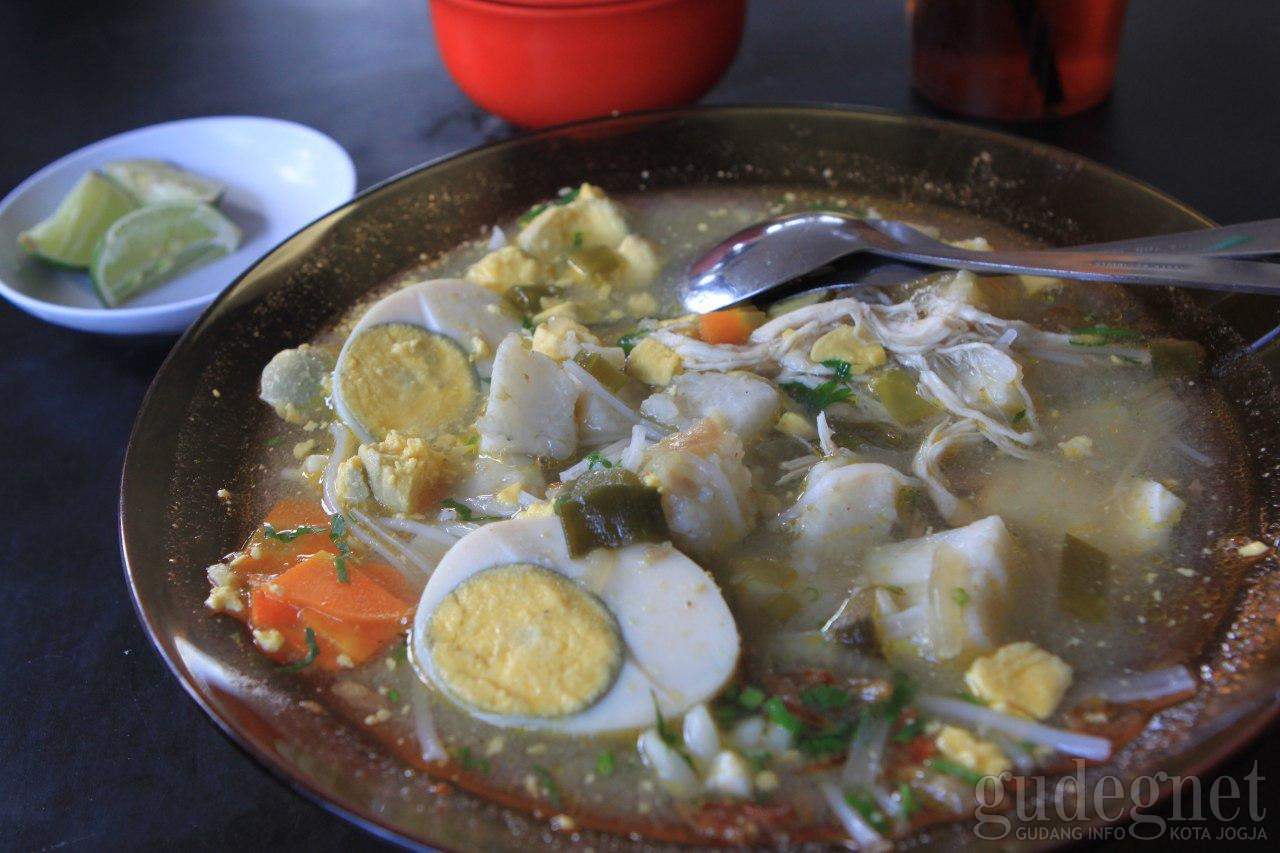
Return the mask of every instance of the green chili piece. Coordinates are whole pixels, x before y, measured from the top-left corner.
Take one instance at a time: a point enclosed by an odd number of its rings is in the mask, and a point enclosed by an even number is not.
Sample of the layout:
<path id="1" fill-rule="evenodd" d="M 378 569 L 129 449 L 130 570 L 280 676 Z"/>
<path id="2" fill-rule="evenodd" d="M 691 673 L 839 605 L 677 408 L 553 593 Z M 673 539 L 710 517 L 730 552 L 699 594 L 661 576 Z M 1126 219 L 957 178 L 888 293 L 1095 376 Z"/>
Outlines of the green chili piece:
<path id="1" fill-rule="evenodd" d="M 617 549 L 636 542 L 665 542 L 670 536 L 658 491 L 641 483 L 635 474 L 621 467 L 591 469 L 569 485 L 555 503 L 555 512 L 560 518 L 571 556 L 581 556 L 597 548 Z"/>
<path id="2" fill-rule="evenodd" d="M 1152 370 L 1157 377 L 1191 379 L 1199 376 L 1203 368 L 1204 351 L 1200 344 L 1193 341 L 1164 338 L 1150 340 L 1149 349 L 1151 357 Z"/>
<path id="3" fill-rule="evenodd" d="M 626 385 L 628 378 L 624 372 L 597 353 L 580 352 L 572 359 L 602 385 L 607 390 L 611 393 L 616 393 Z"/>
<path id="4" fill-rule="evenodd" d="M 1096 622 L 1105 620 L 1108 610 L 1108 595 L 1111 579 L 1111 559 L 1105 552 L 1070 534 L 1065 534 L 1059 580 L 1059 603 L 1064 610 L 1084 620 Z"/>
<path id="5" fill-rule="evenodd" d="M 870 381 L 869 386 L 893 420 L 902 425 L 910 425 L 931 417 L 938 410 L 918 393 L 915 380 L 908 371 L 898 368 L 892 368 L 876 374 Z"/>

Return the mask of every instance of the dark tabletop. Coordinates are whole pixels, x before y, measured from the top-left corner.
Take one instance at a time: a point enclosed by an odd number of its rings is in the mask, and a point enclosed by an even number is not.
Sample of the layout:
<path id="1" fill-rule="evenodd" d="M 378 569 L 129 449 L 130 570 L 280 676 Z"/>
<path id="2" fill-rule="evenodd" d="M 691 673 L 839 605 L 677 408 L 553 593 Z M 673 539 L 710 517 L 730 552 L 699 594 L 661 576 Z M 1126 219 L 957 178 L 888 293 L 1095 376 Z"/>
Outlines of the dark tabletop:
<path id="1" fill-rule="evenodd" d="M 266 849 L 316 851 L 380 845 L 274 781 L 217 732 L 169 675 L 141 633 L 123 582 L 116 533 L 117 488 L 125 443 L 140 400 L 172 340 L 111 340 L 49 326 L 0 302 L 0 690 L 0 847 L 7 849 Z M 439 63 L 424 0 L 132 0 L 128 3 L 6 0 L 0 28 L 0 196 L 40 166 L 89 142 L 135 127 L 181 117 L 234 113 L 272 115 L 312 125 L 338 139 L 355 159 L 361 188 L 422 161 L 514 132 L 466 101 Z M 1229 222 L 1280 215 L 1280 170 L 1277 166 L 1280 5 L 1266 0 L 1134 0 L 1126 30 L 1115 96 L 1101 108 L 1071 120 L 1012 129 L 1119 167 L 1172 193 L 1215 219 Z M 903 3 L 896 0 L 755 0 L 739 57 L 709 102 L 827 101 L 932 113 L 908 88 Z M 1257 759 L 1264 777 L 1280 771 L 1277 746 L 1264 741 L 1223 769 L 1240 780 Z M 1272 783 L 1262 783 L 1264 802 L 1280 807 Z M 1274 807 L 1264 827 L 1280 838 Z"/>

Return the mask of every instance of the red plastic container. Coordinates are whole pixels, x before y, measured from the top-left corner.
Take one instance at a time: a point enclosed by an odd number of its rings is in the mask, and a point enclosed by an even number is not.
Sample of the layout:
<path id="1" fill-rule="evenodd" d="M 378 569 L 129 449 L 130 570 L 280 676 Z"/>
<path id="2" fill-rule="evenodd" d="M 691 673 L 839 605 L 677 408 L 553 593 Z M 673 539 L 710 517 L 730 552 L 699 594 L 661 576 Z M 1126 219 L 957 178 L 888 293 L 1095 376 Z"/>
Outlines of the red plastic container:
<path id="1" fill-rule="evenodd" d="M 745 15 L 745 0 L 447 0 L 429 0 L 435 35 L 446 68 L 465 93 L 480 106 L 517 125 L 534 128 L 611 113 L 679 106 L 695 102 L 717 82 L 732 61 L 740 42 Z"/>

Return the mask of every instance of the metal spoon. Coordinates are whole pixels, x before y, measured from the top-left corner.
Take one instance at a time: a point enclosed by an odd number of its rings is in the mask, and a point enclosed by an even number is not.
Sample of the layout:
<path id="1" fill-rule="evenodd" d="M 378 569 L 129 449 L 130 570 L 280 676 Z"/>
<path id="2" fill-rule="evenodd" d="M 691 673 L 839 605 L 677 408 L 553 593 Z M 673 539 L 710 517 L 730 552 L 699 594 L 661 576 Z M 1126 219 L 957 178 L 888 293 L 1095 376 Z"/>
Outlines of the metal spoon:
<path id="1" fill-rule="evenodd" d="M 698 313 L 716 310 L 757 297 L 780 286 L 846 256 L 861 252 L 935 268 L 958 269 L 998 275 L 1027 274 L 1067 279 L 1186 286 L 1222 291 L 1280 294 L 1280 265 L 1232 259 L 1280 252 L 1280 219 L 1204 231 L 1069 249 L 1026 251 L 977 252 L 949 246 L 903 223 L 887 220 L 865 220 L 833 212 L 815 211 L 782 216 L 756 224 L 724 240 L 701 257 L 677 290 L 685 310 Z M 1166 253 L 1170 247 L 1184 248 L 1183 254 Z M 864 274 L 874 268 L 863 263 Z"/>

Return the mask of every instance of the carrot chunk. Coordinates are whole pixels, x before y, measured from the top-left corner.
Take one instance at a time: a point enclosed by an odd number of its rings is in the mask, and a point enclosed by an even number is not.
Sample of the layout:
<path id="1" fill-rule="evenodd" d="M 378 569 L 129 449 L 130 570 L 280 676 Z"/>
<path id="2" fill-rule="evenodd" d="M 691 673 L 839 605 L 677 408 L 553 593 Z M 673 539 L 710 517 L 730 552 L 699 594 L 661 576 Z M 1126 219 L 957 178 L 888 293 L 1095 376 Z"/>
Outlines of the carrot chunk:
<path id="1" fill-rule="evenodd" d="M 747 342 L 752 331 L 763 324 L 764 316 L 760 311 L 736 308 L 708 313 L 699 317 L 699 336 L 703 341 L 713 344 L 742 344 Z"/>
<path id="2" fill-rule="evenodd" d="M 302 557 L 322 552 L 338 554 L 339 548 L 329 535 L 330 518 L 316 503 L 296 499 L 285 499 L 277 502 L 243 548 L 243 557 L 234 564 L 234 570 L 241 575 L 273 575 L 285 571 Z M 295 534 L 302 528 L 314 529 L 314 533 Z M 268 527 L 278 535 L 272 536 L 267 534 Z"/>
<path id="3" fill-rule="evenodd" d="M 409 605 L 394 595 L 377 582 L 372 574 L 354 562 L 348 566 L 348 583 L 339 582 L 333 555 L 325 553 L 315 555 L 300 562 L 274 579 L 273 584 L 279 591 L 279 596 L 297 607 L 314 610 L 337 620 L 357 622 L 398 622 L 409 614 Z"/>
<path id="4" fill-rule="evenodd" d="M 304 559 L 268 583 L 257 587 L 251 596 L 250 623 L 254 628 L 278 630 L 286 640 L 279 654 L 282 659 L 300 659 L 306 654 L 305 630 L 309 627 L 314 633 L 320 653 L 315 662 L 322 669 L 336 669 L 340 654 L 349 659 L 351 665 L 359 665 L 379 652 L 397 638 L 403 629 L 403 621 L 411 614 L 411 605 L 396 593 L 403 592 L 403 583 L 394 569 L 376 564 L 363 567 L 353 562 L 347 566 L 347 582 L 339 582 L 333 554 L 319 553 Z"/>

